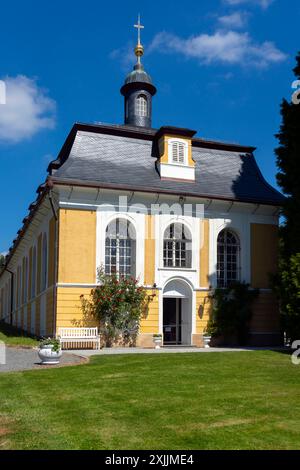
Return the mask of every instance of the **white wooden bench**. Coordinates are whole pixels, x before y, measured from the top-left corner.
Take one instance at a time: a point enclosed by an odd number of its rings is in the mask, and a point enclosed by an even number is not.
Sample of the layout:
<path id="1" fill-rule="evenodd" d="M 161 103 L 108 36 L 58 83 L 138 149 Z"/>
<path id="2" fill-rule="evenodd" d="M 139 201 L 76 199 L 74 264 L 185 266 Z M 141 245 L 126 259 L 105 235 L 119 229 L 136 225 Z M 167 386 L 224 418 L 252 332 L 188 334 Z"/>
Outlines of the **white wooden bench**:
<path id="1" fill-rule="evenodd" d="M 71 328 L 65 327 L 58 329 L 58 333 L 57 337 L 60 339 L 62 349 L 68 349 L 63 347 L 66 344 L 72 344 L 72 349 L 74 344 L 78 347 L 78 346 L 83 347 L 83 344 L 91 343 L 96 346 L 96 349 L 100 349 L 100 336 L 98 333 L 98 327 L 85 328 L 87 327 L 76 327 L 78 328 L 73 327 Z"/>

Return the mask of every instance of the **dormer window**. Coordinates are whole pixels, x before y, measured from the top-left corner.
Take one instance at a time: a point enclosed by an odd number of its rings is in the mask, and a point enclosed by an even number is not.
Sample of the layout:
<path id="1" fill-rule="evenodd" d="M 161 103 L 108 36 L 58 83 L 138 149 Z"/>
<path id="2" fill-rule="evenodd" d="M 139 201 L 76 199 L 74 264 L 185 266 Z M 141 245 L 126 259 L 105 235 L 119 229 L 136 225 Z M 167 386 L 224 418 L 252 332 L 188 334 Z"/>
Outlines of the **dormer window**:
<path id="1" fill-rule="evenodd" d="M 157 136 L 158 150 L 159 154 L 157 167 L 161 178 L 170 178 L 178 180 L 195 181 L 195 161 L 192 154 L 192 135 L 196 132 L 179 129 L 178 130 L 175 135 L 174 128 L 162 128 L 158 131 Z"/>
<path id="2" fill-rule="evenodd" d="M 186 142 L 177 140 L 171 140 L 169 143 L 169 163 L 179 165 L 186 165 L 187 163 L 187 153 L 188 147 Z"/>
<path id="3" fill-rule="evenodd" d="M 145 95 L 141 94 L 137 97 L 136 101 L 136 105 L 135 112 L 136 110 L 136 115 L 140 116 L 145 117 L 148 115 L 148 107 L 147 98 Z"/>

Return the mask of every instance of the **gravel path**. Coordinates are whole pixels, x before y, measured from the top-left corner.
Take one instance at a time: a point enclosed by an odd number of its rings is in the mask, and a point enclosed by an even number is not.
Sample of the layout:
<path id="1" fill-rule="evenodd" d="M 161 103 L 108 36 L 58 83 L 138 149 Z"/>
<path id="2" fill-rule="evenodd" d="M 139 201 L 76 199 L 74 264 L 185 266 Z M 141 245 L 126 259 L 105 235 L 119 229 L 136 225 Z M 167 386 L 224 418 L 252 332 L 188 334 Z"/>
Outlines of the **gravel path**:
<path id="1" fill-rule="evenodd" d="M 0 373 L 4 372 L 30 370 L 34 369 L 39 370 L 47 368 L 55 368 L 70 365 L 78 365 L 87 361 L 90 356 L 97 355 L 133 354 L 153 354 L 176 353 L 192 353 L 229 352 L 236 351 L 234 352 L 246 351 L 275 349 L 277 348 L 206 348 L 208 349 L 191 347 L 187 348 L 165 348 L 157 349 L 129 348 L 105 348 L 101 350 L 69 350 L 68 352 L 64 351 L 59 365 L 42 365 L 36 349 L 25 349 L 10 347 L 6 347 L 6 364 L 0 364 Z"/>
<path id="2" fill-rule="evenodd" d="M 127 347 L 123 347 L 121 348 L 105 348 L 98 350 L 89 349 L 87 350 L 68 350 L 73 354 L 88 357 L 95 355 L 106 355 L 129 354 L 149 354 L 190 353 L 194 353 L 229 352 L 233 352 L 250 351 L 258 349 L 270 349 L 268 348 L 232 348 L 228 347 L 220 348 L 207 348 L 185 347 L 169 347 L 157 349 L 151 348 Z"/>
<path id="3" fill-rule="evenodd" d="M 21 371 L 34 369 L 39 370 L 47 368 L 55 368 L 64 366 L 69 365 L 77 365 L 83 362 L 87 362 L 83 358 L 78 355 L 69 354 L 64 351 L 59 365 L 50 365 L 46 366 L 42 365 L 36 349 L 25 349 L 9 347 L 6 347 L 6 364 L 0 364 L 0 372 Z"/>

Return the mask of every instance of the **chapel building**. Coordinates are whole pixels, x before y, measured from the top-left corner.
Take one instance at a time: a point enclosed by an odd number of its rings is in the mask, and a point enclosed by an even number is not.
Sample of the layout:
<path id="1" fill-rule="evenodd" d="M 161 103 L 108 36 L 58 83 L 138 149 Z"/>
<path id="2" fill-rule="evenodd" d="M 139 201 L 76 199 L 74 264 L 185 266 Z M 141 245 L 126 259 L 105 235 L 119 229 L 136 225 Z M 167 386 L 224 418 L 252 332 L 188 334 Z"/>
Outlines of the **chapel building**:
<path id="1" fill-rule="evenodd" d="M 265 181 L 255 160 L 254 147 L 211 141 L 197 137 L 194 130 L 166 125 L 158 129 L 152 128 L 152 103 L 156 88 L 141 62 L 143 48 L 139 39 L 135 51 L 137 61 L 121 89 L 124 100 L 124 125 L 112 125 L 75 123 L 56 159 L 49 164 L 47 180 L 38 187 L 36 200 L 29 206 L 29 212 L 10 249 L 0 276 L 0 319 L 38 336 L 55 336 L 59 327 L 73 326 L 83 321 L 80 296 L 88 296 L 97 283 L 97 271 L 101 266 L 107 274 L 133 275 L 147 291 L 149 298 L 147 313 L 142 320 L 137 342 L 138 346 L 153 347 L 152 334 L 163 333 L 164 344 L 203 346 L 202 338 L 211 308 L 210 293 L 217 287 L 225 287 L 236 281 L 243 281 L 260 290 L 253 307 L 249 345 L 280 345 L 279 309 L 270 286 L 270 275 L 277 270 L 279 212 L 284 197 Z"/>

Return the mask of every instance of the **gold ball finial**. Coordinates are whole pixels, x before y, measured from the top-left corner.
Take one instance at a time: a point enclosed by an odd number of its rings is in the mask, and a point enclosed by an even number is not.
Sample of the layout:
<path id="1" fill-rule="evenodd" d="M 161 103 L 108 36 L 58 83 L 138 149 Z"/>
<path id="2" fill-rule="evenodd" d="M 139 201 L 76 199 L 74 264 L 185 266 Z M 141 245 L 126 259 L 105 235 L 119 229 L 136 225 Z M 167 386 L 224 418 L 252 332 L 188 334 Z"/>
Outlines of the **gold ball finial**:
<path id="1" fill-rule="evenodd" d="M 140 44 L 138 44 L 135 48 L 134 50 L 135 54 L 138 58 L 142 57 L 144 53 L 144 47 Z"/>

